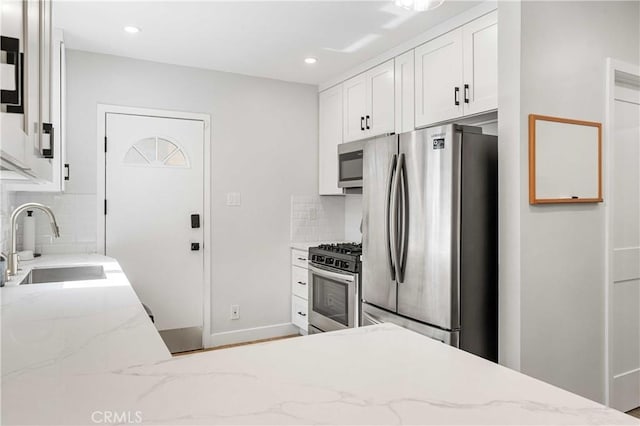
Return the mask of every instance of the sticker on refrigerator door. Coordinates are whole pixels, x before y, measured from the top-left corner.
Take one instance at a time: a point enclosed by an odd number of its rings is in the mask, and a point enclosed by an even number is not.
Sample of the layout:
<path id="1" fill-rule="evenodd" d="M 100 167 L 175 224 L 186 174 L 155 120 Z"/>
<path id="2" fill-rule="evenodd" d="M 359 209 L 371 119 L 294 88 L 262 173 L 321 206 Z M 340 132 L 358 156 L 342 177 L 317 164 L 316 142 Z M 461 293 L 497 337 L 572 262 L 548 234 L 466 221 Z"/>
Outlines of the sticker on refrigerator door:
<path id="1" fill-rule="evenodd" d="M 434 139 L 433 140 L 433 149 L 444 149 L 445 145 L 445 139 L 443 138 L 436 138 Z"/>

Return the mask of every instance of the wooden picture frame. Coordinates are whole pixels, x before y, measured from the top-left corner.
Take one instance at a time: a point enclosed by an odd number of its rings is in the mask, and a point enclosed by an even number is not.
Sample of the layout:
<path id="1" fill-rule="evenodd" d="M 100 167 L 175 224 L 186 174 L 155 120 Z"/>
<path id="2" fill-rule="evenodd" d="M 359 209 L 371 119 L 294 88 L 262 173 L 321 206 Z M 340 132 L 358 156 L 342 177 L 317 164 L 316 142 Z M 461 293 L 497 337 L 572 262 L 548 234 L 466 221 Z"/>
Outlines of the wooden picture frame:
<path id="1" fill-rule="evenodd" d="M 529 204 L 588 203 L 603 202 L 602 189 L 602 123 L 531 114 L 529 114 Z"/>

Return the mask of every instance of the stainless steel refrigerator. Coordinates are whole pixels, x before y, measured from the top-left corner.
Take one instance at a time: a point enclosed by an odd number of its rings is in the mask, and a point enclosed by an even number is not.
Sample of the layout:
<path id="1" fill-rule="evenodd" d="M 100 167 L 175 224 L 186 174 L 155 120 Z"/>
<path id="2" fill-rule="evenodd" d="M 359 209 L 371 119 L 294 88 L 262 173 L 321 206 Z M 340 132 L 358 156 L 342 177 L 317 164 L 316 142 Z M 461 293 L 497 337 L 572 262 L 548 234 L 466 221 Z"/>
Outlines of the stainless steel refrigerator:
<path id="1" fill-rule="evenodd" d="M 451 124 L 403 134 L 374 138 L 365 143 L 363 151 L 363 220 L 362 325 L 384 322 L 392 322 L 491 360 L 497 361 L 498 321 L 497 258 L 497 137 L 483 134 L 481 128 Z"/>

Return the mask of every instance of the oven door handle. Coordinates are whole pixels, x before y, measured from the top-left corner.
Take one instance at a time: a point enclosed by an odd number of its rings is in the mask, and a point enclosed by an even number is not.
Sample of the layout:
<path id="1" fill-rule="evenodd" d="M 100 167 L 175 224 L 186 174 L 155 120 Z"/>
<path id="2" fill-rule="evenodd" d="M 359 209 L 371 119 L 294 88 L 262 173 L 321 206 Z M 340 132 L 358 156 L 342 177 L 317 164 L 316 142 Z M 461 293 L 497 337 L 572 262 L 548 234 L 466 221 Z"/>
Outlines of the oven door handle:
<path id="1" fill-rule="evenodd" d="M 348 274 L 343 274 L 319 268 L 309 265 L 308 270 L 317 275 L 322 276 L 340 281 L 347 283 L 355 283 L 355 276 Z"/>

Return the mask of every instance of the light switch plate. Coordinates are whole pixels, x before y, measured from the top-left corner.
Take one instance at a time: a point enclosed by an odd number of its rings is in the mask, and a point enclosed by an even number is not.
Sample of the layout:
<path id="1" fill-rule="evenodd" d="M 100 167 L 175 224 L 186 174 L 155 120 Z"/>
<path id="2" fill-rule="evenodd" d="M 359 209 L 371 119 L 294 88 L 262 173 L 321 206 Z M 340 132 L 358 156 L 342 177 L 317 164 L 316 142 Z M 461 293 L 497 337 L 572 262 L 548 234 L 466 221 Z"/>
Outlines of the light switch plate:
<path id="1" fill-rule="evenodd" d="M 241 194 L 238 192 L 231 192 L 226 194 L 226 205 L 229 206 L 240 206 L 241 204 Z"/>

